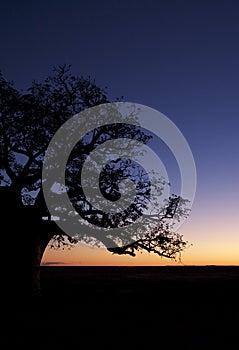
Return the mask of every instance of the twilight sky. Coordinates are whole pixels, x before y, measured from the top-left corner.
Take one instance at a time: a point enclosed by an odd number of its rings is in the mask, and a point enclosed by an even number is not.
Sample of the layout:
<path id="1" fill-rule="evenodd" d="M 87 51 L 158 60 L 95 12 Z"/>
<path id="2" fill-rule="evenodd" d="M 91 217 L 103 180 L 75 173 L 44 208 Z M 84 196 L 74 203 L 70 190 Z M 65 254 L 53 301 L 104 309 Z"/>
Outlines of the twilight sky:
<path id="1" fill-rule="evenodd" d="M 195 160 L 197 171 L 197 191 L 190 216 L 179 230 L 192 245 L 182 256 L 183 264 L 239 264 L 239 85 L 239 5 L 237 1 L 203 1 L 150 0 L 144 1 L 105 1 L 44 0 L 40 2 L 11 0 L 0 4 L 0 69 L 6 79 L 14 81 L 17 88 L 26 89 L 34 78 L 40 81 L 50 73 L 53 66 L 70 62 L 72 71 L 85 77 L 89 75 L 95 78 L 97 84 L 103 87 L 107 85 L 109 97 L 113 99 L 122 95 L 125 101 L 140 103 L 160 111 L 173 121 L 181 131 L 189 144 Z M 42 263 L 54 263 L 80 265 L 148 265 L 173 264 L 168 260 L 140 253 L 136 258 L 115 256 L 103 250 L 79 245 L 68 252 L 46 250 Z"/>

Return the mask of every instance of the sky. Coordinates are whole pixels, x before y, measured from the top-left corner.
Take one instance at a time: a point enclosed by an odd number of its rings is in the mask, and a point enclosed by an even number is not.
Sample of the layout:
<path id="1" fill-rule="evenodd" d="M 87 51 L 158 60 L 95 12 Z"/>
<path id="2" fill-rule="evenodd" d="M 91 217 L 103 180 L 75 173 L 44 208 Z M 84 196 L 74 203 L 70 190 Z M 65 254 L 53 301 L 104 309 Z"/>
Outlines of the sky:
<path id="1" fill-rule="evenodd" d="M 20 1 L 12 0 L 0 4 L 0 69 L 5 78 L 13 81 L 18 89 L 26 89 L 34 79 L 40 81 L 51 73 L 53 66 L 66 63 L 72 65 L 72 71 L 80 75 L 93 77 L 98 85 L 107 88 L 109 98 L 114 99 L 123 95 L 125 101 L 142 104 L 161 112 L 173 121 L 188 142 L 195 160 L 197 175 L 197 185 L 195 197 L 190 215 L 178 231 L 191 245 L 182 255 L 182 265 L 239 265 L 239 136 L 239 5 L 237 1 L 203 1 L 149 0 L 133 1 L 75 1 L 71 0 L 51 1 Z M 143 253 L 135 257 L 115 256 L 104 250 L 79 244 L 69 251 L 54 251 L 47 249 L 41 264 L 64 265 L 169 265 L 180 263 Z"/>

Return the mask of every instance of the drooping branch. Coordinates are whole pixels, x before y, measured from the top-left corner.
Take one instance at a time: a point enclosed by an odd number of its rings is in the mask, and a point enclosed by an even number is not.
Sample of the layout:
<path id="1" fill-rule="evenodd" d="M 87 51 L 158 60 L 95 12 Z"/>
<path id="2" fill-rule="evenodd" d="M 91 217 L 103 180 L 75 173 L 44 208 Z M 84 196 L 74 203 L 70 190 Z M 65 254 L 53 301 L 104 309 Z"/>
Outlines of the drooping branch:
<path id="1" fill-rule="evenodd" d="M 175 259 L 177 254 L 182 252 L 187 246 L 188 242 L 183 240 L 181 235 L 170 230 L 170 226 L 168 222 L 165 221 L 168 219 L 173 219 L 175 216 L 179 207 L 181 198 L 180 196 L 172 196 L 169 200 L 168 206 L 165 208 L 165 212 L 162 216 L 158 218 L 158 222 L 154 223 L 151 227 L 149 226 L 144 237 L 123 246 L 119 246 L 111 248 L 107 248 L 107 250 L 114 254 L 123 255 L 127 254 L 132 256 L 136 256 L 136 251 L 146 251 L 149 253 L 154 253 L 162 257 L 170 258 L 171 259 Z"/>
<path id="2" fill-rule="evenodd" d="M 123 255 L 127 254 L 132 256 L 136 256 L 136 251 L 141 251 L 145 250 L 149 253 L 154 253 L 162 257 L 173 259 L 175 258 L 177 253 L 179 253 L 186 248 L 188 241 L 183 241 L 181 235 L 175 233 L 171 233 L 166 235 L 166 231 L 158 233 L 152 238 L 149 234 L 144 238 L 137 240 L 134 242 L 124 246 L 120 247 L 107 248 L 107 250 L 114 254 Z"/>

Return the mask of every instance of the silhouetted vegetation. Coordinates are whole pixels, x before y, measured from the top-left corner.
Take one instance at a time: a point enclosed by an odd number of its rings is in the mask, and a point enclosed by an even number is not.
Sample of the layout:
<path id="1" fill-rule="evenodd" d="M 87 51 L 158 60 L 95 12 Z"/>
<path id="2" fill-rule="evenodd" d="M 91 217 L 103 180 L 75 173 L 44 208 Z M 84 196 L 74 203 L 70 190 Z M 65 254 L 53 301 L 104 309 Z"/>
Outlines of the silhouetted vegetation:
<path id="1" fill-rule="evenodd" d="M 86 78 L 72 74 L 70 66 L 64 65 L 53 69 L 52 75 L 48 76 L 43 82 L 33 81 L 28 90 L 24 92 L 18 90 L 0 74 L 0 143 L 1 189 L 0 193 L 2 213 L 2 244 L 6 252 L 6 264 L 5 285 L 15 294 L 21 293 L 40 294 L 40 265 L 43 254 L 48 245 L 60 247 L 73 246 L 80 240 L 93 244 L 102 244 L 111 252 L 115 254 L 129 254 L 134 256 L 136 251 L 145 250 L 168 258 L 173 259 L 187 246 L 181 235 L 172 232 L 169 222 L 175 218 L 180 218 L 188 213 L 184 209 L 185 201 L 178 196 L 171 196 L 162 210 L 160 216 L 150 216 L 140 232 L 135 232 L 135 237 L 131 242 L 122 235 L 117 238 L 117 242 L 106 236 L 100 240 L 98 236 L 92 237 L 85 236 L 83 232 L 79 232 L 77 238 L 73 237 L 62 231 L 52 218 L 45 203 L 42 187 L 42 169 L 45 153 L 51 139 L 64 122 L 80 111 L 109 102 L 106 89 L 100 88 L 90 76 Z M 143 170 L 140 175 L 135 175 L 134 171 L 129 172 L 129 165 L 135 170 L 135 165 L 121 159 L 111 162 L 105 169 L 100 179 L 102 193 L 108 200 L 115 201 L 119 195 L 119 180 L 130 176 L 135 183 L 138 194 L 135 201 L 122 218 L 116 215 L 107 216 L 91 205 L 84 195 L 78 172 L 86 158 L 96 147 L 111 139 L 122 137 L 133 139 L 146 144 L 151 136 L 135 126 L 124 124 L 97 128 L 79 141 L 71 154 L 66 171 L 66 183 L 69 196 L 76 209 L 87 222 L 106 227 L 120 227 L 120 225 L 127 224 L 127 220 L 134 221 L 146 209 L 151 184 Z M 159 195 L 164 182 L 160 181 L 153 185 L 159 187 Z"/>

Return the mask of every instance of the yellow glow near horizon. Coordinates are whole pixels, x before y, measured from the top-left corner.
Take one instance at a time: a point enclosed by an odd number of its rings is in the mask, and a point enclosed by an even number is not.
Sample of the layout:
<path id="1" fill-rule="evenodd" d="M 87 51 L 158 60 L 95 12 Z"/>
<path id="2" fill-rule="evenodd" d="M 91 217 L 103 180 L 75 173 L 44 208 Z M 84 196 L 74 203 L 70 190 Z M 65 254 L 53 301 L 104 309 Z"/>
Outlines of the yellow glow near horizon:
<path id="1" fill-rule="evenodd" d="M 183 234 L 183 239 L 188 241 L 192 245 L 182 253 L 182 264 L 187 265 L 239 265 L 239 217 L 237 213 L 237 205 L 230 206 L 230 210 L 225 211 L 225 195 L 224 202 L 218 200 L 217 208 L 213 206 L 208 197 L 197 203 L 194 207 L 190 216 L 180 228 L 179 233 Z M 78 244 L 70 250 L 51 250 L 47 248 L 43 257 L 42 264 L 63 265 L 95 266 L 97 265 L 126 266 L 177 265 L 180 263 L 166 258 L 161 258 L 155 254 L 139 253 L 134 257 L 123 255 L 114 255 L 105 249 L 93 248 L 82 244 Z M 206 206 L 201 204 L 206 202 Z"/>
<path id="2" fill-rule="evenodd" d="M 136 266 L 169 265 L 177 265 L 181 264 L 186 265 L 239 265 L 239 257 L 238 253 L 239 239 L 235 245 L 235 242 L 226 242 L 222 239 L 216 242 L 207 240 L 199 242 L 195 242 L 195 244 L 187 248 L 182 254 L 181 261 L 174 261 L 170 259 L 160 257 L 155 254 L 144 253 L 138 253 L 136 257 L 114 255 L 105 249 L 102 249 L 90 247 L 83 244 L 78 244 L 70 250 L 57 250 L 47 249 L 43 257 L 42 264 L 57 265 L 86 266 L 108 265 L 115 266 Z"/>

